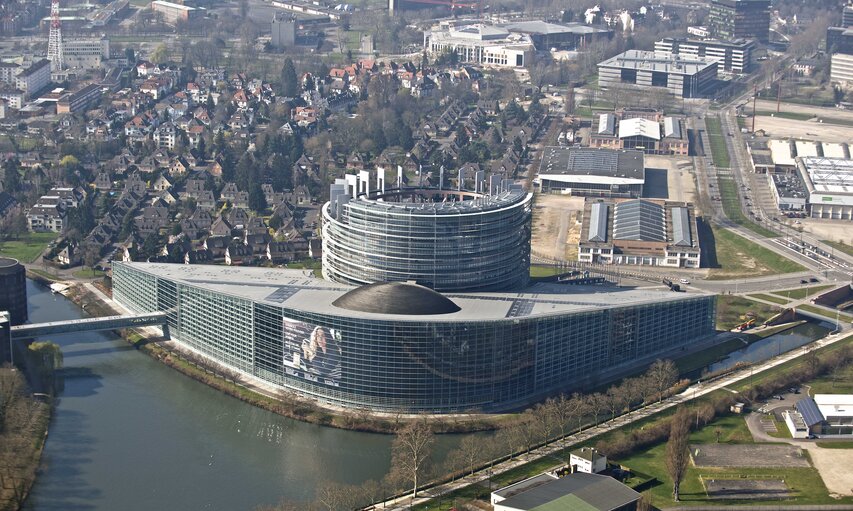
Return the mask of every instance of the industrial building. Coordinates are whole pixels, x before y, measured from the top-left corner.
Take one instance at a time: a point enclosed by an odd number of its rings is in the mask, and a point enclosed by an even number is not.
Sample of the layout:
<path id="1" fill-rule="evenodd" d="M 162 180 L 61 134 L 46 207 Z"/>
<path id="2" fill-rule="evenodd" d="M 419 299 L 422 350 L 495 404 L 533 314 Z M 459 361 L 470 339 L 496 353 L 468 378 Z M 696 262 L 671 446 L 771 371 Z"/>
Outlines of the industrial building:
<path id="1" fill-rule="evenodd" d="M 176 25 L 179 23 L 187 23 L 202 17 L 204 11 L 201 9 L 184 5 L 161 0 L 155 0 L 151 2 L 151 9 L 156 13 L 162 13 L 164 22 L 170 25 Z"/>
<path id="2" fill-rule="evenodd" d="M 578 260 L 591 263 L 639 265 L 690 268 L 700 268 L 700 246 L 694 206 L 690 203 L 647 199 L 604 199 L 586 198 L 583 219 L 578 245 L 579 249 Z"/>
<path id="3" fill-rule="evenodd" d="M 770 0 L 711 0 L 709 13 L 707 19 L 708 27 L 712 36 L 720 40 L 756 39 L 761 42 L 769 42 L 770 14 Z"/>
<path id="4" fill-rule="evenodd" d="M 322 208 L 323 234 L 323 277 L 331 281 L 353 285 L 397 281 L 411 281 L 439 291 L 503 290 L 524 287 L 529 276 L 532 195 L 517 186 L 491 194 L 432 188 L 396 188 L 385 192 L 384 171 L 380 170 L 379 186 L 371 189 L 367 172 L 338 181 L 331 186 L 330 201 Z"/>
<path id="5" fill-rule="evenodd" d="M 95 39 L 85 39 L 67 38 L 63 43 L 63 65 L 69 68 L 99 69 L 104 61 L 110 59 L 110 48 L 109 39 L 105 38 Z"/>
<path id="6" fill-rule="evenodd" d="M 589 147 L 613 149 L 636 149 L 648 154 L 689 155 L 689 141 L 683 118 L 663 115 L 663 113 L 652 109 L 636 109 L 634 110 L 621 110 L 611 113 L 599 114 L 597 118 L 593 118 L 592 128 L 588 141 Z"/>
<path id="7" fill-rule="evenodd" d="M 467 21 L 461 22 L 444 22 L 424 33 L 424 46 L 433 58 L 450 53 L 455 52 L 460 63 L 469 63 L 492 67 L 524 67 L 528 57 L 534 50 L 533 40 L 528 34 L 512 33 L 505 28 Z"/>
<path id="8" fill-rule="evenodd" d="M 805 438 L 811 435 L 817 435 L 822 438 L 828 437 L 845 438 L 853 437 L 853 395 L 847 394 L 817 394 L 813 397 L 807 397 L 800 399 L 795 406 L 795 410 L 787 411 L 783 413 L 786 424 L 793 438 Z"/>
<path id="9" fill-rule="evenodd" d="M 695 39 L 667 37 L 655 43 L 655 52 L 664 53 L 669 53 L 685 57 L 700 57 L 715 60 L 724 70 L 740 74 L 750 72 L 753 66 L 753 53 L 756 49 L 756 42 L 749 40 L 722 41 L 706 39 Z"/>
<path id="10" fill-rule="evenodd" d="M 533 183 L 544 193 L 556 192 L 578 196 L 613 197 L 641 197 L 645 180 L 644 155 L 643 151 L 549 146 L 544 149 L 538 173 Z"/>
<path id="11" fill-rule="evenodd" d="M 641 495 L 637 492 L 608 475 L 600 475 L 581 472 L 576 472 L 560 478 L 548 473 L 535 476 L 492 492 L 491 497 L 492 505 L 495 511 L 636 511 Z"/>
<path id="12" fill-rule="evenodd" d="M 704 292 L 675 293 L 665 290 L 569 286 L 557 283 L 540 283 L 514 291 L 442 294 L 413 283 L 396 282 L 354 286 L 319 279 L 304 270 L 151 263 L 112 262 L 113 299 L 132 312 L 166 311 L 170 337 L 176 342 L 252 378 L 321 403 L 369 411 L 447 413 L 517 409 L 563 389 L 600 386 L 619 371 L 642 367 L 666 352 L 700 343 L 714 333 L 715 296 Z M 463 246 L 468 237 L 450 233 Z M 470 250 L 489 250 L 474 246 Z"/>
<path id="13" fill-rule="evenodd" d="M 798 172 L 808 192 L 808 208 L 810 216 L 814 218 L 840 220 L 853 220 L 853 160 L 812 156 L 801 156 L 796 158 Z"/>
<path id="14" fill-rule="evenodd" d="M 784 212 L 805 211 L 808 199 L 808 192 L 798 173 L 794 172 L 792 173 L 778 173 L 770 174 L 771 191 L 775 202 L 778 208 Z"/>
<path id="15" fill-rule="evenodd" d="M 599 86 L 603 89 L 620 84 L 634 85 L 643 88 L 664 88 L 669 92 L 683 98 L 693 98 L 702 96 L 711 88 L 717 76 L 718 64 L 715 60 L 699 57 L 684 57 L 668 53 L 660 53 L 649 51 L 629 50 L 604 61 L 598 64 L 599 78 Z"/>
<path id="16" fill-rule="evenodd" d="M 843 53 L 835 53 L 831 55 L 830 72 L 830 78 L 831 82 L 839 84 L 843 86 L 849 86 L 853 81 L 853 54 Z"/>
<path id="17" fill-rule="evenodd" d="M 552 49 L 565 50 L 575 50 L 585 48 L 594 43 L 607 40 L 612 37 L 613 31 L 607 28 L 592 26 L 581 23 L 570 23 L 562 24 L 547 22 L 539 20 L 521 21 L 500 25 L 511 33 L 526 34 L 530 37 L 536 49 L 542 51 L 548 51 Z"/>

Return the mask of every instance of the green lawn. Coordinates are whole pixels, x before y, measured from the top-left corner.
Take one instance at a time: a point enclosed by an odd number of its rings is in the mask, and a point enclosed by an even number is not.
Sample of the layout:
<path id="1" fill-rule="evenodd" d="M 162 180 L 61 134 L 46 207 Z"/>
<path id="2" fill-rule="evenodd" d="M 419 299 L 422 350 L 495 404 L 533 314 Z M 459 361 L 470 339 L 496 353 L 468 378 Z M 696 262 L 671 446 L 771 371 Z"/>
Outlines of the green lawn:
<path id="1" fill-rule="evenodd" d="M 58 233 L 49 232 L 45 233 L 29 233 L 17 240 L 0 242 L 0 256 L 14 258 L 24 263 L 30 263 L 36 260 L 49 243 L 58 237 Z"/>
<path id="2" fill-rule="evenodd" d="M 808 304 L 804 304 L 797 307 L 797 309 L 803 310 L 821 315 L 830 319 L 835 320 L 836 314 L 832 311 L 824 309 Z M 848 314 L 843 313 L 839 313 L 837 316 L 840 321 L 853 322 L 853 317 Z"/>
<path id="3" fill-rule="evenodd" d="M 787 119 L 805 121 L 814 118 L 815 116 L 811 114 L 798 112 L 785 112 L 761 111 L 757 111 L 755 116 L 769 116 Z"/>
<path id="4" fill-rule="evenodd" d="M 730 168 L 730 156 L 722 133 L 721 122 L 719 118 L 708 116 L 705 120 L 707 130 L 711 146 L 712 157 L 715 165 L 720 168 Z"/>
<path id="5" fill-rule="evenodd" d="M 87 268 L 74 271 L 72 274 L 75 278 L 81 279 L 85 279 L 103 277 L 105 274 L 105 272 L 99 270 L 95 270 Z"/>
<path id="6" fill-rule="evenodd" d="M 785 305 L 790 301 L 785 299 L 765 294 L 751 294 L 753 295 L 748 295 L 750 298 L 762 300 L 771 302 L 776 303 L 780 305 Z"/>
<path id="7" fill-rule="evenodd" d="M 550 265 L 532 264 L 530 267 L 530 276 L 533 278 L 537 278 L 550 277 L 564 272 L 567 270 Z"/>
<path id="8" fill-rule="evenodd" d="M 755 223 L 750 220 L 744 215 L 740 204 L 738 192 L 736 184 L 733 178 L 718 176 L 718 181 L 721 200 L 724 212 L 729 219 L 738 224 L 763 237 L 777 237 L 778 234 Z"/>
<path id="9" fill-rule="evenodd" d="M 853 449 L 853 441 L 839 441 L 835 442 L 831 441 L 824 441 L 815 443 L 821 448 L 834 449 Z"/>
<path id="10" fill-rule="evenodd" d="M 844 242 L 840 242 L 825 240 L 821 240 L 826 244 L 849 255 L 853 256 L 853 245 L 842 243 Z"/>
<path id="11" fill-rule="evenodd" d="M 716 327 L 720 330 L 728 330 L 747 320 L 746 314 L 751 313 L 756 319 L 756 324 L 759 325 L 771 317 L 778 313 L 779 307 L 754 301 L 747 298 L 736 295 L 721 295 L 717 297 L 717 310 Z"/>
<path id="12" fill-rule="evenodd" d="M 816 294 L 824 290 L 835 287 L 835 285 L 820 285 L 807 287 L 773 292 L 772 294 L 782 297 L 792 299 L 790 300 L 800 299 Z"/>
<path id="13" fill-rule="evenodd" d="M 756 244 L 731 231 L 712 227 L 718 268 L 712 268 L 708 278 L 712 280 L 723 280 L 744 277 L 753 277 L 794 272 L 805 271 L 804 267 L 770 250 Z"/>
<path id="14" fill-rule="evenodd" d="M 853 366 L 848 366 L 835 371 L 834 373 L 825 375 L 810 382 L 810 388 L 809 392 L 811 395 L 820 394 L 849 394 L 853 393 Z"/>

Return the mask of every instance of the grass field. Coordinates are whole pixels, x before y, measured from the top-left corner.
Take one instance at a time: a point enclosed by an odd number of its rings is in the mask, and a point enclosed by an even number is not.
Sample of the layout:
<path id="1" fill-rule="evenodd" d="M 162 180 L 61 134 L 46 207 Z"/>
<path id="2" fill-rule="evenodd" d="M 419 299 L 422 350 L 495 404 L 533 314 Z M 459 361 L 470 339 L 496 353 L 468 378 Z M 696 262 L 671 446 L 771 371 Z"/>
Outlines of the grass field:
<path id="1" fill-rule="evenodd" d="M 835 285 L 819 285 L 817 286 L 812 286 L 804 288 L 800 288 L 773 292 L 772 294 L 775 295 L 793 300 L 797 299 L 801 299 L 831 288 L 835 287 Z"/>
<path id="2" fill-rule="evenodd" d="M 740 203 L 736 184 L 733 178 L 718 176 L 718 180 L 721 200 L 724 212 L 729 219 L 738 224 L 763 237 L 777 237 L 778 234 L 763 227 L 748 219 L 743 213 Z"/>
<path id="3" fill-rule="evenodd" d="M 73 272 L 72 275 L 76 278 L 85 279 L 102 277 L 106 274 L 103 271 L 86 268 L 84 269 L 80 269 Z"/>
<path id="4" fill-rule="evenodd" d="M 779 305 L 783 305 L 787 304 L 789 300 L 782 298 L 765 294 L 753 294 L 748 296 L 750 298 L 768 301 L 779 304 Z"/>
<path id="5" fill-rule="evenodd" d="M 814 306 L 808 304 L 804 304 L 797 307 L 797 309 L 803 310 L 824 316 L 831 320 L 835 320 L 837 313 Z M 840 321 L 853 322 L 853 316 L 843 313 L 838 313 L 837 316 Z"/>
<path id="6" fill-rule="evenodd" d="M 45 233 L 29 233 L 18 240 L 0 242 L 0 256 L 14 258 L 24 263 L 30 263 L 35 261 L 48 244 L 58 236 L 58 233 L 49 232 Z"/>
<path id="7" fill-rule="evenodd" d="M 770 250 L 760 246 L 728 230 L 716 228 L 712 228 L 714 236 L 717 262 L 720 267 L 711 269 L 708 278 L 712 280 L 721 280 L 745 277 L 751 277 L 805 271 L 804 267 Z"/>
<path id="8" fill-rule="evenodd" d="M 534 264 L 530 266 L 530 277 L 535 278 L 550 277 L 561 273 L 564 271 L 557 267 L 549 265 L 542 265 Z"/>
<path id="9" fill-rule="evenodd" d="M 707 130 L 711 146 L 711 150 L 714 163 L 718 168 L 730 168 L 730 156 L 722 132 L 720 118 L 708 116 L 705 120 Z"/>
<path id="10" fill-rule="evenodd" d="M 853 256 L 853 245 L 832 241 L 826 240 L 822 240 L 822 242 L 827 244 L 834 248 L 834 249 L 839 250 L 849 255 Z"/>
<path id="11" fill-rule="evenodd" d="M 816 445 L 822 448 L 833 449 L 853 449 L 853 441 L 838 441 L 836 442 L 824 441 L 822 442 L 817 442 Z"/>
<path id="12" fill-rule="evenodd" d="M 735 295 L 720 295 L 717 299 L 717 316 L 716 325 L 718 330 L 730 330 L 747 319 L 746 315 L 749 311 L 756 319 L 756 323 L 760 324 L 768 319 L 778 313 L 779 307 L 754 301 L 747 298 Z"/>
<path id="13" fill-rule="evenodd" d="M 757 111 L 755 116 L 764 116 L 775 117 L 794 120 L 798 120 L 803 121 L 811 119 L 815 117 L 814 115 L 806 113 L 794 112 L 784 112 L 762 111 Z"/>

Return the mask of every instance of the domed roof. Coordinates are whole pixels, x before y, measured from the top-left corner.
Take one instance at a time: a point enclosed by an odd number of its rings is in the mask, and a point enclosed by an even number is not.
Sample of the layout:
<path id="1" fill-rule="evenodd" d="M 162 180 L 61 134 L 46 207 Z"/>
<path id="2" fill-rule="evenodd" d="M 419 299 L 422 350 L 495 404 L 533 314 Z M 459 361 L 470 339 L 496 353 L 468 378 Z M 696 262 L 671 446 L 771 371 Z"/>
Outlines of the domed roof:
<path id="1" fill-rule="evenodd" d="M 333 302 L 335 306 L 353 311 L 371 313 L 402 315 L 432 315 L 458 312 L 461 308 L 448 298 L 433 290 L 417 284 L 404 282 L 390 282 L 388 283 L 378 283 L 361 286 L 346 293 Z"/>

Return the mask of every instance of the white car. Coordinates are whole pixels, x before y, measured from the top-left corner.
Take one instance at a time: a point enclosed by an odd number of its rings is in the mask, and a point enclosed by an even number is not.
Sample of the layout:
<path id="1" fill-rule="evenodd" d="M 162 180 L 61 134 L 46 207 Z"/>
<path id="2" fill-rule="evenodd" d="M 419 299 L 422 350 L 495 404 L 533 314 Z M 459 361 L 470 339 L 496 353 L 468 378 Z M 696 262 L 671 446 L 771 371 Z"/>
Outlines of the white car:
<path id="1" fill-rule="evenodd" d="M 682 284 L 686 285 L 690 284 L 690 282 L 689 280 L 685 278 L 681 278 L 679 281 L 681 285 Z"/>

